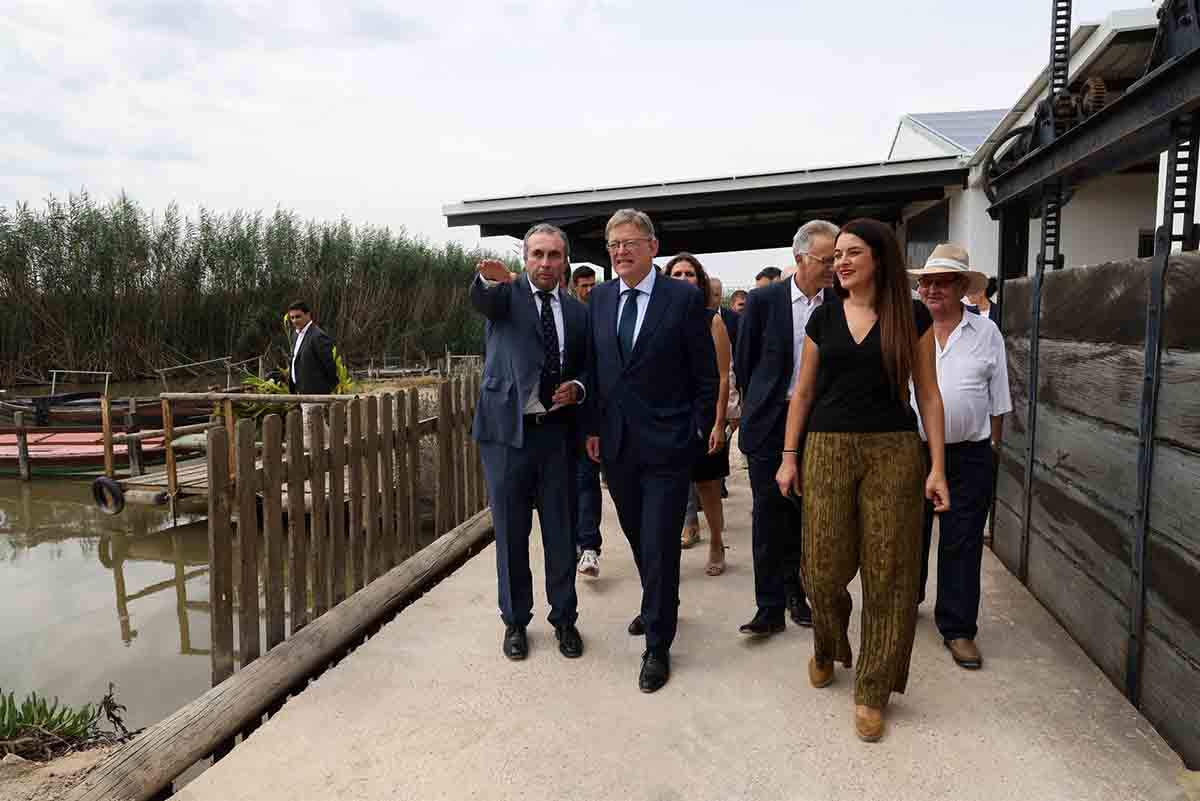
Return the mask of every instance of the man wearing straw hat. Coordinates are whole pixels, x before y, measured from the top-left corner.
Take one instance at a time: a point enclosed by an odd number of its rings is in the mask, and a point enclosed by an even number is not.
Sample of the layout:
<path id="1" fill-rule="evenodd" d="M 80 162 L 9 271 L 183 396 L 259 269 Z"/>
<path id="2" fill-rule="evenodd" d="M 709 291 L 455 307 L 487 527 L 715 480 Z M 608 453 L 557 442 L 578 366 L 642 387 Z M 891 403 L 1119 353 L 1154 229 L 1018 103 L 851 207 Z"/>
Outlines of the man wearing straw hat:
<path id="1" fill-rule="evenodd" d="M 982 667 L 982 658 L 976 643 L 983 533 L 989 511 L 995 466 L 993 452 L 1001 440 L 1003 415 L 1012 410 L 1004 344 L 998 328 L 987 316 L 968 313 L 962 301 L 964 296 L 982 291 L 987 285 L 987 275 L 970 269 L 967 251 L 953 244 L 938 244 L 922 269 L 908 270 L 917 282 L 919 295 L 931 313 L 936 342 L 937 377 L 944 404 L 946 475 L 953 503 L 951 511 L 939 515 L 938 571 L 935 622 L 956 664 L 969 670 Z M 924 553 L 920 597 L 923 601 L 933 521 L 932 505 L 926 504 L 924 526 Z"/>

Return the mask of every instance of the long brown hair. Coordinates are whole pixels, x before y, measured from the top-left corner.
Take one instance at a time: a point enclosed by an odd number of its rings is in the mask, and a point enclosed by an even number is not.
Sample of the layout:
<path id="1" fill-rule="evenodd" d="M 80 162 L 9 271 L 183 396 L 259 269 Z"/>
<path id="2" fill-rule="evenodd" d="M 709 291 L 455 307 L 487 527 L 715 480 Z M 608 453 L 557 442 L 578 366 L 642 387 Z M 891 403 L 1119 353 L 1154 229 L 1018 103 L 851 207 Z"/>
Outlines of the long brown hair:
<path id="1" fill-rule="evenodd" d="M 698 287 L 702 293 L 705 308 L 709 307 L 711 300 L 711 284 L 709 276 L 697 258 L 692 254 L 685 252 L 681 252 L 668 261 L 664 269 L 666 276 L 671 277 L 672 267 L 681 262 L 687 262 L 695 269 Z"/>
<path id="2" fill-rule="evenodd" d="M 871 250 L 875 265 L 873 306 L 878 316 L 884 367 L 898 397 L 908 403 L 908 385 L 917 356 L 918 342 L 910 285 L 899 243 L 890 226 L 875 219 L 861 218 L 846 223 L 841 229 L 841 234 L 852 234 L 863 240 Z"/>

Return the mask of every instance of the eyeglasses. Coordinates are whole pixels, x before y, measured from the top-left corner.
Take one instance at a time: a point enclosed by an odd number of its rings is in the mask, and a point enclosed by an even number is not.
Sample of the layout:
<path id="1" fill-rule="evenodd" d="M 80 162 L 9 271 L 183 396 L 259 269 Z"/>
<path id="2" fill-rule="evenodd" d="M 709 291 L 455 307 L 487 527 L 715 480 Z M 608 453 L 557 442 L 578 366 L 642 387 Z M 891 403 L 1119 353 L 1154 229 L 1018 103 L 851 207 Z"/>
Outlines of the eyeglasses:
<path id="1" fill-rule="evenodd" d="M 633 250 L 636 243 L 646 242 L 650 241 L 651 237 L 644 237 L 642 238 L 630 239 L 624 240 L 610 241 L 606 243 L 607 250 L 611 253 L 617 253 L 623 248 L 626 250 Z"/>
<path id="2" fill-rule="evenodd" d="M 807 253 L 804 254 L 801 254 L 806 258 L 811 259 L 818 262 L 822 266 L 826 268 L 830 268 L 834 266 L 836 259 L 832 255 L 824 258 L 818 258 Z"/>
<path id="3" fill-rule="evenodd" d="M 918 286 L 925 289 L 936 288 L 947 289 L 955 287 L 959 282 L 959 276 L 945 276 L 936 278 L 926 277 L 922 277 L 918 278 Z"/>

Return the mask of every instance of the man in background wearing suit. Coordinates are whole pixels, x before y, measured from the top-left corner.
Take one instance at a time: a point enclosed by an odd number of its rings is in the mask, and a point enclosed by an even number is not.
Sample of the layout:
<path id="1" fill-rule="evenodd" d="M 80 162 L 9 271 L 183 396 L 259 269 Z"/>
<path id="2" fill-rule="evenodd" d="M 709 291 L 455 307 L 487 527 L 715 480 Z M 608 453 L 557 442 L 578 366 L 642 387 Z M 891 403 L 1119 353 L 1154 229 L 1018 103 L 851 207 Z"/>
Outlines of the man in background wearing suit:
<path id="1" fill-rule="evenodd" d="M 723 283 L 720 278 L 710 275 L 710 287 L 716 298 L 717 309 L 726 328 L 731 345 L 735 345 L 740 323 L 740 314 L 724 305 Z"/>
<path id="2" fill-rule="evenodd" d="M 820 304 L 837 300 L 832 289 L 834 243 L 839 229 L 830 222 L 813 220 L 800 227 L 792 244 L 797 269 L 787 279 L 750 291 L 742 317 L 739 337 L 735 350 L 734 371 L 741 389 L 743 406 L 739 444 L 748 461 L 752 493 L 752 541 L 757 612 L 751 621 L 740 627 L 741 633 L 766 637 L 785 630 L 785 607 L 797 625 L 812 627 L 812 617 L 799 576 L 802 516 L 798 504 L 780 494 L 774 477 L 781 463 L 788 404 L 799 370 L 808 319 Z"/>
<path id="3" fill-rule="evenodd" d="M 628 627 L 631 635 L 645 635 L 646 643 L 638 684 L 643 693 L 659 690 L 670 676 L 669 650 L 676 632 L 679 600 L 680 539 L 694 460 L 703 452 L 715 421 L 718 380 L 715 349 L 701 292 L 685 282 L 664 278 L 652 264 L 659 247 L 651 220 L 641 211 L 622 209 L 612 216 L 606 226 L 607 247 L 617 278 L 595 287 L 589 300 L 592 377 L 590 385 L 587 450 L 589 457 L 602 463 L 621 526 L 631 546 L 643 589 L 641 612 Z"/>
<path id="4" fill-rule="evenodd" d="M 544 223 L 531 227 L 524 237 L 525 273 L 514 277 L 501 261 L 482 260 L 470 289 L 471 304 L 487 319 L 487 343 L 481 391 L 472 430 L 479 445 L 495 528 L 499 607 L 505 630 L 501 650 L 510 660 L 524 659 L 528 652 L 527 627 L 532 618 L 533 590 L 529 561 L 529 544 L 533 510 L 537 508 L 544 554 L 549 616 L 562 655 L 575 659 L 583 654 L 583 641 L 576 626 L 575 547 L 568 494 L 569 448 L 579 443 L 573 431 L 577 406 L 586 397 L 581 377 L 586 373 L 588 353 L 588 314 L 585 307 L 560 288 L 562 277 L 569 264 L 568 239 L 562 230 Z"/>
<path id="5" fill-rule="evenodd" d="M 338 383 L 338 373 L 333 353 L 334 346 L 331 338 L 313 321 L 310 307 L 307 302 L 299 300 L 288 306 L 288 318 L 294 330 L 291 346 L 290 368 L 288 374 L 289 389 L 291 393 L 303 395 L 331 395 Z M 303 442 L 306 449 L 310 446 L 310 419 L 315 414 L 324 414 L 321 404 L 301 404 L 303 419 Z"/>

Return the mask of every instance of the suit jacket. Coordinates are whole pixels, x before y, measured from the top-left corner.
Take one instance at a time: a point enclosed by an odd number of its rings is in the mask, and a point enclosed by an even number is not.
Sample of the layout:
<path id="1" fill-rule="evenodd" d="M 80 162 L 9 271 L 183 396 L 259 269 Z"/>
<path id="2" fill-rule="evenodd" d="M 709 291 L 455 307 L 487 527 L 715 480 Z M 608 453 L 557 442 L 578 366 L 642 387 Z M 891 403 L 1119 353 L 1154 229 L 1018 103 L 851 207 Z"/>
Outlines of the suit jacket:
<path id="1" fill-rule="evenodd" d="M 470 298 L 473 307 L 486 317 L 486 352 L 479 403 L 476 409 L 472 431 L 476 441 L 501 443 L 516 448 L 524 447 L 524 411 L 527 400 L 539 385 L 545 356 L 539 309 L 527 274 L 521 274 L 515 281 L 487 286 L 478 278 L 472 280 Z M 564 329 L 562 381 L 577 380 L 586 387 L 588 314 L 587 307 L 561 290 L 557 293 L 561 302 Z M 555 412 L 573 423 L 578 409 L 569 407 Z"/>
<path id="2" fill-rule="evenodd" d="M 588 433 L 599 436 L 604 461 L 626 461 L 649 465 L 685 465 L 697 458 L 715 422 L 718 379 L 715 348 L 701 292 L 685 282 L 668 279 L 658 273 L 632 354 L 623 359 L 617 340 L 618 313 L 621 285 L 619 278 L 595 286 L 590 295 L 592 384 L 588 407 Z"/>
<path id="3" fill-rule="evenodd" d="M 718 309 L 722 319 L 725 325 L 731 345 L 735 347 L 740 327 L 741 314 L 723 306 Z"/>
<path id="4" fill-rule="evenodd" d="M 294 361 L 300 381 L 294 380 L 289 371 L 289 387 L 294 394 L 330 395 L 338 383 L 338 375 L 333 353 L 333 340 L 313 322 L 309 327 L 301 343 L 299 352 Z M 297 334 L 293 333 L 289 352 L 293 349 Z M 289 368 L 293 360 L 289 359 Z"/>
<path id="5" fill-rule="evenodd" d="M 742 452 L 749 454 L 781 449 L 782 442 L 773 442 L 772 432 L 782 432 L 786 413 L 787 394 L 795 363 L 793 348 L 794 325 L 791 292 L 791 279 L 771 284 L 751 291 L 741 317 L 739 334 L 734 353 L 734 370 L 742 396 L 742 413 L 739 441 Z M 823 303 L 840 302 L 833 289 L 825 289 Z"/>

